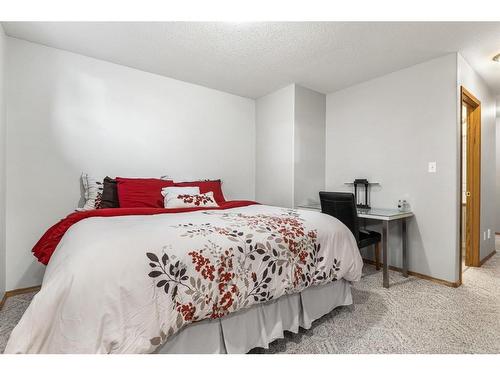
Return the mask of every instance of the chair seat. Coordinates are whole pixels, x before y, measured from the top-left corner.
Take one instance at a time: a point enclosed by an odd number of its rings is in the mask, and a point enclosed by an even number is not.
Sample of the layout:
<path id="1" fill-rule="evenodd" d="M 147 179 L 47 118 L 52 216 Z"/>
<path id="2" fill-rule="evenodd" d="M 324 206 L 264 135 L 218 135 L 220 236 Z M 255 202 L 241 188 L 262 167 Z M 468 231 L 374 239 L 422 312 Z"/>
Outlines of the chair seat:
<path id="1" fill-rule="evenodd" d="M 359 239 L 358 246 L 360 249 L 365 247 L 368 246 L 373 245 L 381 241 L 381 234 L 377 232 L 373 231 L 364 231 L 364 230 L 359 232 Z"/>

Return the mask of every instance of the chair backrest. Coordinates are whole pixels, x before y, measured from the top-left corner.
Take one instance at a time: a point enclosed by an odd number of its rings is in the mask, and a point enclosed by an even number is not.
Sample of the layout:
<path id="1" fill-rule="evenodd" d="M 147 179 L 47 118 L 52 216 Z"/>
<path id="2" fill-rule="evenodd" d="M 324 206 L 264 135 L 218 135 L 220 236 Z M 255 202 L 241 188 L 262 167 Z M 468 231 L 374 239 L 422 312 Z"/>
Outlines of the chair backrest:
<path id="1" fill-rule="evenodd" d="M 354 196 L 352 193 L 340 192 L 319 192 L 322 213 L 330 215 L 336 218 L 346 225 L 351 231 L 355 237 L 357 242 L 359 242 L 359 227 L 357 211 Z"/>

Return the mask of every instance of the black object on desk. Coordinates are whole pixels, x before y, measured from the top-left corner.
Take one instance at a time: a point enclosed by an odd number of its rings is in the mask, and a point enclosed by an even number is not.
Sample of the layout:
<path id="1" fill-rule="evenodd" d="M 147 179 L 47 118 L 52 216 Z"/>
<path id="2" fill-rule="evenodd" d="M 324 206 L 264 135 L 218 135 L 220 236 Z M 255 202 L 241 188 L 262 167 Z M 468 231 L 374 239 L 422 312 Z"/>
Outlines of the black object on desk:
<path id="1" fill-rule="evenodd" d="M 368 209 L 370 208 L 369 201 L 369 192 L 370 184 L 367 179 L 355 179 L 353 183 L 354 189 L 354 199 L 357 207 L 363 209 Z M 359 195 L 362 194 L 363 190 L 364 188 L 364 201 L 362 196 Z"/>

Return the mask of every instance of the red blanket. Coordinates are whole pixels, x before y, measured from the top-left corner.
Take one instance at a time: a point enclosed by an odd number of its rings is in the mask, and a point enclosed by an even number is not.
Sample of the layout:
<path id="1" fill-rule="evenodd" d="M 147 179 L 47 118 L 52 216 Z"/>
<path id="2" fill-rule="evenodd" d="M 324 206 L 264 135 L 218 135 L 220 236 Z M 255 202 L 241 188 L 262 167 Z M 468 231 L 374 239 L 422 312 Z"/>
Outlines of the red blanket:
<path id="1" fill-rule="evenodd" d="M 215 210 L 235 208 L 258 204 L 257 202 L 249 201 L 226 201 L 218 207 L 201 207 L 170 209 L 162 208 L 114 208 L 83 211 L 79 211 L 72 213 L 48 229 L 32 249 L 34 256 L 42 263 L 47 265 L 52 255 L 63 236 L 70 227 L 81 220 L 92 217 L 106 217 L 117 216 L 140 215 L 148 215 L 189 212 L 201 210 Z"/>

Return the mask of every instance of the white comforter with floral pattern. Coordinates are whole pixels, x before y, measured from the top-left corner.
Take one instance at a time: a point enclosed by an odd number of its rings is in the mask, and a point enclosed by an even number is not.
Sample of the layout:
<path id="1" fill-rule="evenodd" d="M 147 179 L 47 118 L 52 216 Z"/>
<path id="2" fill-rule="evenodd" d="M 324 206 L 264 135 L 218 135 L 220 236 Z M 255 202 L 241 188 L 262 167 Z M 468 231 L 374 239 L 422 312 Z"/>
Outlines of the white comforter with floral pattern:
<path id="1" fill-rule="evenodd" d="M 41 289 L 12 333 L 5 353 L 150 353 L 181 328 L 195 321 L 221 317 L 232 312 L 316 285 L 343 279 L 353 281 L 361 279 L 362 262 L 355 240 L 349 229 L 333 217 L 310 211 L 292 210 L 262 205 L 253 205 L 234 209 L 145 216 L 94 217 L 83 220 L 70 228 L 63 237 L 47 268 Z"/>

